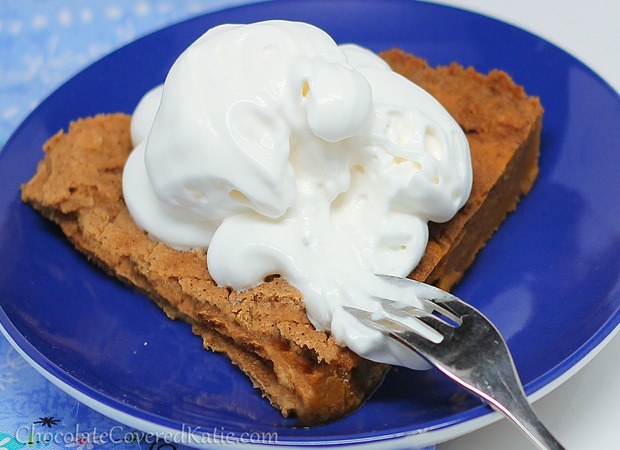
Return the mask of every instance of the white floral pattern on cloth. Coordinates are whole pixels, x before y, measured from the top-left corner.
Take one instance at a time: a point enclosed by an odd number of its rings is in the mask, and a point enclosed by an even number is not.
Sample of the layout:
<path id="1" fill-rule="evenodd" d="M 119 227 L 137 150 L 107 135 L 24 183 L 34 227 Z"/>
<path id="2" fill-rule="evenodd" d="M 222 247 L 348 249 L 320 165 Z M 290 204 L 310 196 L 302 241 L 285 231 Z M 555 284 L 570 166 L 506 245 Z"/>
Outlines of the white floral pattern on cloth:
<path id="1" fill-rule="evenodd" d="M 253 2 L 249 0 L 79 0 L 0 0 L 0 149 L 19 124 L 47 95 L 77 72 L 109 52 L 141 36 L 165 26 L 202 13 Z M 116 449 L 182 450 L 188 447 L 163 441 L 105 417 L 74 399 L 49 382 L 25 361 L 0 334 L 0 450 L 61 449 L 79 450 Z"/>

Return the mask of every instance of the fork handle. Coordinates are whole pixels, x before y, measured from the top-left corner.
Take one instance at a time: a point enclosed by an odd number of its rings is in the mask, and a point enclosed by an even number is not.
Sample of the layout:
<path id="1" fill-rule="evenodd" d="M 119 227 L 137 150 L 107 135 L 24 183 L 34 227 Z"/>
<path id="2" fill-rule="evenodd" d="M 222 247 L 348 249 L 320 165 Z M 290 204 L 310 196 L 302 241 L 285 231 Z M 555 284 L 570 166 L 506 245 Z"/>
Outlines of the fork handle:
<path id="1" fill-rule="evenodd" d="M 538 418 L 525 397 L 517 396 L 513 396 L 511 401 L 505 401 L 503 405 L 499 406 L 495 403 L 487 399 L 493 408 L 504 414 L 510 420 L 529 437 L 531 441 L 537 445 L 542 450 L 565 450 L 565 449 Z"/>
<path id="2" fill-rule="evenodd" d="M 493 340 L 491 345 L 482 347 L 479 351 L 495 363 L 492 365 L 480 366 L 461 362 L 461 369 L 471 369 L 469 370 L 459 370 L 434 358 L 429 354 L 423 355 L 445 374 L 461 385 L 480 397 L 496 410 L 503 414 L 523 431 L 540 450 L 566 450 L 538 418 L 528 401 L 509 352 L 502 351 L 506 346 L 501 338 Z"/>

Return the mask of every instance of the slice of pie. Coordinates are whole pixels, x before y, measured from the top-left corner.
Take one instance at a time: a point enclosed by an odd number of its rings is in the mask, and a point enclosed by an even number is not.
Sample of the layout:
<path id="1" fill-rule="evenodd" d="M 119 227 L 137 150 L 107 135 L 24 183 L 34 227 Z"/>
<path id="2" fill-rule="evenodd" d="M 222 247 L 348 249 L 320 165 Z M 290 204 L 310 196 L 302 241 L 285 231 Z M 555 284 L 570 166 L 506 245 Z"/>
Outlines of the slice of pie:
<path id="1" fill-rule="evenodd" d="M 21 197 L 48 218 L 57 223 L 76 248 L 112 275 L 142 291 L 160 306 L 170 318 L 185 320 L 202 339 L 206 348 L 226 354 L 285 416 L 295 416 L 306 426 L 336 419 L 356 409 L 382 380 L 389 367 L 363 359 L 346 348 L 337 345 L 328 333 L 316 330 L 307 319 L 299 292 L 276 276 L 250 291 L 235 292 L 217 286 L 209 276 L 205 253 L 177 251 L 153 240 L 135 225 L 124 203 L 121 189 L 122 169 L 132 146 L 130 138 L 130 117 L 123 114 L 108 114 L 78 120 L 70 125 L 68 132 L 61 131 L 44 144 L 45 157 L 38 165 L 36 174 L 23 188 Z M 433 69 L 422 60 L 398 50 L 391 50 L 381 55 L 394 69 L 429 91 L 447 108 L 466 133 L 471 147 L 474 181 L 471 198 L 453 220 L 444 224 L 431 224 L 431 237 L 425 256 L 411 276 L 449 290 L 457 283 L 478 252 L 522 196 L 529 191 L 538 173 L 539 143 L 543 110 L 537 98 L 530 97 L 503 72 L 495 70 L 486 76 L 454 64 Z"/>

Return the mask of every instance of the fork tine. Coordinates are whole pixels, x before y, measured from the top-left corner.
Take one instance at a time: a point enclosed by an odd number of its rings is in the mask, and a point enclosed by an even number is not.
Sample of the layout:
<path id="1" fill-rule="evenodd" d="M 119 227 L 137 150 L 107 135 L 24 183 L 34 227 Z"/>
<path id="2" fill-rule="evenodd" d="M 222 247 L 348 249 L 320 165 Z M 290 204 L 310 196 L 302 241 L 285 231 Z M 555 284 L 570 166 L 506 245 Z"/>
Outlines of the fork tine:
<path id="1" fill-rule="evenodd" d="M 397 315 L 408 315 L 413 317 L 417 317 L 426 315 L 433 311 L 447 318 L 457 325 L 462 325 L 461 315 L 451 308 L 452 304 L 444 298 L 447 293 L 443 292 L 436 296 L 432 295 L 436 289 L 426 285 L 425 286 L 427 292 L 417 293 L 415 297 L 420 303 L 422 307 L 410 305 L 401 300 L 397 301 L 391 298 L 387 298 L 376 296 L 372 296 L 375 300 L 379 301 L 386 310 L 389 309 L 390 313 Z M 411 280 L 407 280 L 413 283 L 418 283 Z"/>
<path id="2" fill-rule="evenodd" d="M 438 344 L 443 339 L 442 334 L 439 330 L 441 325 L 424 323 L 418 316 L 406 316 L 414 320 L 418 327 L 410 326 L 413 324 L 399 321 L 379 313 L 375 313 L 349 306 L 343 306 L 343 309 L 348 312 L 369 327 L 387 334 L 400 341 L 411 348 L 414 342 L 418 345 L 420 349 L 430 345 Z M 443 325 L 449 328 L 449 325 Z"/>
<path id="3" fill-rule="evenodd" d="M 433 308 L 437 308 L 439 307 L 451 312 L 454 315 L 461 318 L 467 315 L 472 313 L 475 309 L 470 305 L 461 300 L 452 294 L 446 293 L 447 294 L 440 297 L 426 299 L 431 303 Z"/>
<path id="4" fill-rule="evenodd" d="M 467 304 L 453 295 L 434 286 L 423 283 L 416 280 L 389 275 L 375 275 L 379 278 L 399 288 L 415 287 L 415 293 L 422 293 L 417 297 L 424 302 L 426 306 L 449 318 L 455 322 L 460 324 L 460 318 L 471 313 L 471 307 Z"/>
<path id="5" fill-rule="evenodd" d="M 436 299 L 432 298 L 424 298 L 424 304 L 430 309 L 444 316 L 451 320 L 458 325 L 462 325 L 462 319 L 463 315 L 458 313 L 448 306 L 452 304 L 446 305 L 446 303 L 440 302 Z"/>
<path id="6" fill-rule="evenodd" d="M 384 310 L 394 315 L 403 316 L 417 317 L 421 314 L 428 314 L 428 312 L 416 306 L 403 304 L 391 299 L 381 297 L 377 296 L 373 296 L 373 299 L 380 303 Z"/>
<path id="7" fill-rule="evenodd" d="M 445 337 L 453 333 L 455 327 L 449 324 L 442 319 L 436 316 L 431 313 L 427 313 L 416 317 L 419 321 L 435 330 Z"/>
<path id="8" fill-rule="evenodd" d="M 381 316 L 377 318 L 373 317 L 373 313 L 368 311 L 344 305 L 343 309 L 361 321 L 366 325 L 372 328 L 385 333 L 396 332 L 401 332 L 414 331 L 404 324 L 385 316 Z"/>
<path id="9" fill-rule="evenodd" d="M 380 299 L 381 305 L 382 307 L 387 313 L 402 317 L 411 317 L 416 319 L 435 329 L 437 331 L 441 333 L 448 333 L 452 325 L 446 321 L 430 312 L 421 309 L 414 306 L 405 305 L 403 308 L 396 306 L 397 302 L 389 299 Z M 459 324 L 460 323 L 459 319 L 448 311 L 440 307 L 438 308 L 432 305 L 432 309 L 438 310 L 440 313 Z"/>

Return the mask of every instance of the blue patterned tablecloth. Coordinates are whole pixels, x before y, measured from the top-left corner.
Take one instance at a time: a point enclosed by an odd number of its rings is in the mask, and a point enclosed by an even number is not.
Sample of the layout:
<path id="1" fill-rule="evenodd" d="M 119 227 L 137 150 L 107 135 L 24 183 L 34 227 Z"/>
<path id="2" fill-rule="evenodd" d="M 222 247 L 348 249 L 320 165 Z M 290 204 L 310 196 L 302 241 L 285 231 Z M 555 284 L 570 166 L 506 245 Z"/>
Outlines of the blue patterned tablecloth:
<path id="1" fill-rule="evenodd" d="M 198 14 L 240 4 L 252 3 L 252 0 L 145 0 L 0 0 L 0 147 L 5 143 L 11 133 L 36 105 L 63 82 L 95 60 L 115 49 L 147 33 Z"/>
<path id="2" fill-rule="evenodd" d="M 74 74 L 107 53 L 143 35 L 167 25 L 201 13 L 250 2 L 241 0 L 104 0 L 0 0 L 0 149 L 23 119 L 51 92 Z M 49 382 L 25 361 L 0 334 L 0 450 L 55 448 L 86 450 L 102 448 L 129 449 L 163 449 L 170 450 L 186 448 L 183 444 L 170 444 L 105 417 L 74 399 Z"/>
<path id="3" fill-rule="evenodd" d="M 49 382 L 33 368 L 0 335 L 0 450 L 35 449 L 52 449 L 59 448 L 80 450 L 103 449 L 109 448 L 134 450 L 163 448 L 172 449 L 168 447 L 163 447 L 164 442 L 157 442 L 154 436 L 148 435 L 107 418 L 80 403 Z M 183 446 L 177 444 L 176 449 L 182 450 Z"/>

